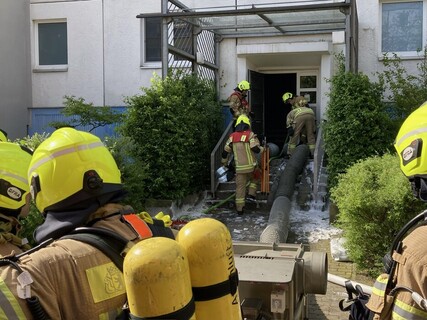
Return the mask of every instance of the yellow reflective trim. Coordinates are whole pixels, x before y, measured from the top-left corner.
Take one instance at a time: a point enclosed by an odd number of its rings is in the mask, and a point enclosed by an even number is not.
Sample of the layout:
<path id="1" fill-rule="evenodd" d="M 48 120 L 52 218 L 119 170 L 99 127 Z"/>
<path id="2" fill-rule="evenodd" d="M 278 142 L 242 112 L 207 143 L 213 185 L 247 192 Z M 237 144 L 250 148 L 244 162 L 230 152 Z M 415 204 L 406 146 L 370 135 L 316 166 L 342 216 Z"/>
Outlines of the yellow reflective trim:
<path id="1" fill-rule="evenodd" d="M 109 316 L 108 312 L 104 313 L 103 313 L 99 315 L 99 320 L 109 320 Z"/>
<path id="2" fill-rule="evenodd" d="M 413 306 L 407 304 L 400 300 L 396 299 L 395 300 L 394 304 L 399 308 L 412 315 L 415 315 L 424 319 L 427 319 L 427 312 L 421 310 Z"/>
<path id="3" fill-rule="evenodd" d="M 98 319 L 101 320 L 115 320 L 117 317 L 122 311 L 122 309 L 121 308 L 117 308 L 115 311 L 111 311 L 100 314 Z"/>
<path id="4" fill-rule="evenodd" d="M 372 290 L 372 294 L 375 295 L 382 297 L 385 295 L 385 291 L 377 288 L 375 287 L 373 287 Z"/>
<path id="5" fill-rule="evenodd" d="M 16 298 L 5 283 L 3 279 L 0 278 L 0 300 L 1 304 L 0 311 L 0 319 L 27 319 L 19 303 Z M 4 301 L 5 298 L 8 301 Z"/>
<path id="6" fill-rule="evenodd" d="M 94 302 L 96 303 L 107 300 L 120 295 L 125 294 L 125 288 L 123 275 L 113 262 L 109 262 L 109 263 L 94 267 L 86 270 L 86 274 L 89 284 Z"/>

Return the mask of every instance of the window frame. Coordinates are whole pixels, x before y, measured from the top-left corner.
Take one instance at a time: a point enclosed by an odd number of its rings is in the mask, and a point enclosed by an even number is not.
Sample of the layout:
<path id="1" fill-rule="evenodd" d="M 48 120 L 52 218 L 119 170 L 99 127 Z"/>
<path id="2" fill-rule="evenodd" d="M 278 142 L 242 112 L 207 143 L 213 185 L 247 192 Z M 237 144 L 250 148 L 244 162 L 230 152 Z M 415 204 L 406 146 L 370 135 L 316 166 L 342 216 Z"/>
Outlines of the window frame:
<path id="1" fill-rule="evenodd" d="M 59 72 L 68 71 L 69 61 L 68 49 L 69 47 L 68 38 L 69 40 L 68 29 L 68 22 L 66 18 L 62 19 L 53 19 L 35 20 L 33 21 L 34 25 L 34 67 L 33 72 L 52 72 L 57 71 Z M 55 23 L 66 23 L 67 37 L 66 41 L 67 49 L 67 64 L 60 64 L 42 65 L 40 64 L 39 47 L 39 25 L 44 24 L 52 24 Z"/>
<path id="2" fill-rule="evenodd" d="M 424 49 L 427 44 L 426 37 L 427 39 L 427 0 L 385 0 L 380 2 L 379 13 L 379 20 L 378 24 L 379 28 L 378 45 L 378 56 L 381 61 L 385 55 L 391 59 L 395 53 L 399 58 L 405 59 L 422 58 Z M 413 3 L 416 2 L 422 2 L 422 25 L 421 29 L 422 34 L 421 37 L 422 42 L 421 46 L 420 51 L 401 51 L 391 52 L 383 51 L 383 4 Z"/>
<path id="3" fill-rule="evenodd" d="M 140 19 L 141 21 L 141 26 L 140 24 L 141 30 L 141 64 L 140 62 L 141 67 L 161 67 L 162 61 L 162 50 L 160 45 L 160 60 L 158 61 L 147 61 L 146 48 L 146 22 L 146 18 Z M 161 32 L 162 32 L 160 27 L 160 43 L 162 46 L 161 37 L 162 37 Z"/>

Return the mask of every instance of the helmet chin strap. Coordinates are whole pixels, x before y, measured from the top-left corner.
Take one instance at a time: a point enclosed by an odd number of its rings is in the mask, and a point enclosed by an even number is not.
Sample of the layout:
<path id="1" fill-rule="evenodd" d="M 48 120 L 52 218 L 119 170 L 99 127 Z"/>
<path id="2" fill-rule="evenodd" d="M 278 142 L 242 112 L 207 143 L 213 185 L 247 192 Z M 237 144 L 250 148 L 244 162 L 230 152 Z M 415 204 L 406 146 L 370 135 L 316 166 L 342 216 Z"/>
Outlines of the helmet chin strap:
<path id="1" fill-rule="evenodd" d="M 413 193 L 414 196 L 425 202 L 427 202 L 427 182 L 426 178 L 420 177 L 415 177 L 415 178 L 411 180 L 411 186 Z"/>

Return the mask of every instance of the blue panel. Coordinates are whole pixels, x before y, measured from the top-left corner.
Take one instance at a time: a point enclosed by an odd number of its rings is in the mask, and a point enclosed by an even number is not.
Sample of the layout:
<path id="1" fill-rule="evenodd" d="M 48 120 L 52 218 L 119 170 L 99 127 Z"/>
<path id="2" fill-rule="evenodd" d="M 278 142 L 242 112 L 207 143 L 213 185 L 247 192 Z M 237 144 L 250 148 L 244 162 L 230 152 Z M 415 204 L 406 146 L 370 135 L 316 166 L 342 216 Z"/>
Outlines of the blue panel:
<path id="1" fill-rule="evenodd" d="M 36 109 L 31 109 L 31 124 L 28 130 L 30 137 L 36 133 L 42 134 L 43 133 L 52 133 L 55 129 L 48 124 L 55 121 L 65 121 L 72 118 L 63 115 L 59 112 L 64 108 L 38 108 Z M 107 136 L 111 136 L 116 135 L 115 128 L 118 125 L 114 124 L 101 127 L 97 128 L 90 132 L 102 139 Z M 116 112 L 123 113 L 128 109 L 125 107 L 110 107 Z M 88 126 L 84 127 L 80 126 L 75 129 L 87 131 L 92 127 Z"/>

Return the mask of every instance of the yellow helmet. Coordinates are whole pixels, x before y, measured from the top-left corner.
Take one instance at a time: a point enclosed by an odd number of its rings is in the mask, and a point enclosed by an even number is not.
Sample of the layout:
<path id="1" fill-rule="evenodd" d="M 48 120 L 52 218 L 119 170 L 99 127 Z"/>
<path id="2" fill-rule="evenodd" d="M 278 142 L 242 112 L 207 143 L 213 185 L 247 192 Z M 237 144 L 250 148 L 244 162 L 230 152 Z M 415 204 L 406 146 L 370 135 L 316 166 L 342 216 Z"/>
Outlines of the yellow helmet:
<path id="1" fill-rule="evenodd" d="M 238 88 L 238 89 L 242 91 L 245 90 L 250 90 L 250 83 L 248 81 L 244 80 L 240 82 L 239 81 Z"/>
<path id="2" fill-rule="evenodd" d="M 396 137 L 394 146 L 400 158 L 400 168 L 405 175 L 411 181 L 414 194 L 422 200 L 427 202 L 427 100 L 417 109 L 408 116 L 402 125 Z"/>
<path id="3" fill-rule="evenodd" d="M 244 115 L 240 115 L 237 119 L 236 122 L 235 127 L 241 123 L 243 122 L 244 123 L 248 125 L 249 127 L 250 125 L 250 118 L 249 120 L 248 116 Z"/>
<path id="4" fill-rule="evenodd" d="M 32 155 L 31 150 L 28 149 L 15 143 L 5 142 L 0 142 L 0 208 L 7 209 L 6 212 L 2 211 L 5 214 L 11 210 L 18 210 L 26 204 L 26 196 L 29 191 L 29 187 L 27 177 L 27 173 Z"/>
<path id="5" fill-rule="evenodd" d="M 8 141 L 7 137 L 7 133 L 4 130 L 0 129 L 0 142 L 6 142 Z"/>
<path id="6" fill-rule="evenodd" d="M 289 92 L 286 92 L 282 97 L 283 102 L 286 102 L 287 100 L 292 98 L 293 96 L 293 94 Z"/>
<path id="7" fill-rule="evenodd" d="M 71 128 L 59 128 L 36 148 L 28 172 L 31 193 L 37 207 L 42 212 L 67 210 L 76 206 L 87 200 L 122 189 L 120 172 L 112 155 L 97 136 Z"/>

